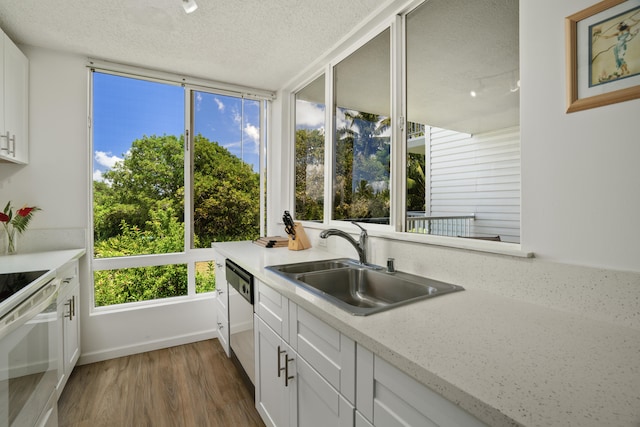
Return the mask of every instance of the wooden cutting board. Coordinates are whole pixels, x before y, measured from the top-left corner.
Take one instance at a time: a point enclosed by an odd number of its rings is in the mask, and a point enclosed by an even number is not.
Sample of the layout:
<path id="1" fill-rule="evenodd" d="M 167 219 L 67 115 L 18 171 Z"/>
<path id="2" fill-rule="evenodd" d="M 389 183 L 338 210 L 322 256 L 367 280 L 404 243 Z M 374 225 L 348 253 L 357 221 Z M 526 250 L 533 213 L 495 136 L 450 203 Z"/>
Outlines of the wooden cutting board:
<path id="1" fill-rule="evenodd" d="M 269 236 L 265 237 L 262 237 L 252 242 L 260 246 L 270 248 L 275 248 L 288 247 L 288 238 L 279 236 Z"/>

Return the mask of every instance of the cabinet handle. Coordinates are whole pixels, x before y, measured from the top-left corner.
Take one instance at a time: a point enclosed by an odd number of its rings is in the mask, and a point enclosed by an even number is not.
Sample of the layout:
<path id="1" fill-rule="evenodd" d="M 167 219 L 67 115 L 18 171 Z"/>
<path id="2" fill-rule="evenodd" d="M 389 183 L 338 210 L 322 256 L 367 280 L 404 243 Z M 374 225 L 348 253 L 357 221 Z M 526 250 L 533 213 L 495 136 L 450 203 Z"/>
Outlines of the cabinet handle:
<path id="1" fill-rule="evenodd" d="M 72 295 L 72 312 L 74 317 L 76 317 L 76 308 L 75 295 Z"/>
<path id="2" fill-rule="evenodd" d="M 0 135 L 0 139 L 5 138 L 6 138 L 7 142 L 6 147 L 7 148 L 0 146 L 0 151 L 7 151 L 7 155 L 11 153 L 10 147 L 10 143 L 11 139 L 10 138 L 10 134 L 8 130 L 6 133 L 6 135 Z M 15 137 L 14 140 L 15 142 Z"/>
<path id="3" fill-rule="evenodd" d="M 65 306 L 68 306 L 68 314 L 66 314 L 63 316 L 67 318 L 71 321 L 73 318 L 73 309 L 72 307 L 73 303 L 73 299 L 68 299 L 66 303 L 65 301 Z"/>
<path id="4" fill-rule="evenodd" d="M 16 138 L 15 133 L 12 138 L 9 139 L 10 142 L 12 142 L 12 151 L 9 152 L 9 154 L 13 155 L 15 158 L 16 150 L 15 152 L 16 142 Z"/>
<path id="5" fill-rule="evenodd" d="M 286 351 L 281 350 L 281 348 L 279 345 L 277 348 L 277 361 L 278 359 L 277 366 L 277 373 L 278 377 L 281 377 L 281 372 L 286 369 L 286 365 L 285 368 L 281 367 L 281 354 L 286 354 Z M 285 374 L 286 376 L 286 371 Z"/>
<path id="6" fill-rule="evenodd" d="M 295 359 L 291 358 L 288 358 L 288 355 L 285 354 L 285 387 L 288 387 L 289 383 L 289 380 L 295 379 L 293 375 L 290 376 L 289 374 L 288 365 L 289 367 L 289 362 L 291 362 Z"/>

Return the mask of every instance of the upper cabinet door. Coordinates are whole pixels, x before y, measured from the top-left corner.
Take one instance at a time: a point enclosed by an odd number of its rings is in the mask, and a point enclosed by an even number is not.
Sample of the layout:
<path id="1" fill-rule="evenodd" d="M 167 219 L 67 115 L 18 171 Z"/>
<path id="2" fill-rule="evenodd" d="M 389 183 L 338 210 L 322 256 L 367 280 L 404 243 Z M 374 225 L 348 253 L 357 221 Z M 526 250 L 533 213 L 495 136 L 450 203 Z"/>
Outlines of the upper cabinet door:
<path id="1" fill-rule="evenodd" d="M 28 59 L 6 35 L 2 32 L 3 56 L 3 62 L 1 74 L 2 78 L 2 100 L 3 106 L 1 111 L 2 117 L 0 121 L 0 159 L 24 164 L 28 163 L 28 80 L 29 66 Z"/>

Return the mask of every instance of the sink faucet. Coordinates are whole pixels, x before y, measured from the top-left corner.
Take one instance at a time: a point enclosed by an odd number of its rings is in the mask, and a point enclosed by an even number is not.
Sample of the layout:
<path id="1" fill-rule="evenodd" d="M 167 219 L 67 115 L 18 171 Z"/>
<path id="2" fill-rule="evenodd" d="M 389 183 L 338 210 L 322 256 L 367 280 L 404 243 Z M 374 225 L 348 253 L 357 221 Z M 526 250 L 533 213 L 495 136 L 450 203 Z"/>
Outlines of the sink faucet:
<path id="1" fill-rule="evenodd" d="M 368 235 L 366 230 L 361 226 L 355 222 L 351 223 L 355 225 L 362 230 L 359 237 L 359 241 L 357 241 L 347 233 L 343 231 L 336 229 L 330 229 L 324 230 L 320 233 L 319 238 L 325 239 L 332 235 L 339 236 L 344 238 L 352 244 L 357 251 L 359 256 L 359 260 L 361 264 L 367 264 L 366 244 Z"/>

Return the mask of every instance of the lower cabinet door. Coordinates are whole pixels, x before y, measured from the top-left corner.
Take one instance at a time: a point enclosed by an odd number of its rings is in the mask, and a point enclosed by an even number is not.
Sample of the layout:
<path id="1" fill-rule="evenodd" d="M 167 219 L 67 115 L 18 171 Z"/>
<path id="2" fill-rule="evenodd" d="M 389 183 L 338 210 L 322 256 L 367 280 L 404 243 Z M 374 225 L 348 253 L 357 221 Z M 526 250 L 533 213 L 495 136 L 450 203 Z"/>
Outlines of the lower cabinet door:
<path id="1" fill-rule="evenodd" d="M 288 383 L 285 387 L 285 363 L 289 364 L 288 369 L 292 368 L 290 360 L 292 357 L 288 348 L 282 339 L 256 315 L 254 315 L 254 328 L 256 363 L 256 376 L 255 391 L 256 407 L 266 425 L 270 427 L 290 427 L 290 415 L 291 411 L 289 389 L 294 383 Z"/>
<path id="2" fill-rule="evenodd" d="M 453 403 L 421 384 L 380 358 L 375 355 L 374 360 L 374 380 L 373 425 L 391 427 L 395 426 L 402 427 L 412 426 L 421 427 L 436 426 L 486 427 L 486 425 Z"/>
<path id="3" fill-rule="evenodd" d="M 296 362 L 296 403 L 294 407 L 296 426 L 315 427 L 324 427 L 328 426 L 343 427 L 354 427 L 354 407 L 316 371 L 302 358 L 298 356 Z"/>
<path id="4" fill-rule="evenodd" d="M 229 322 L 225 312 L 221 311 L 223 310 L 216 302 L 215 304 L 217 305 L 216 310 L 216 316 L 217 336 L 222 347 L 228 357 L 230 356 L 229 337 Z"/>

